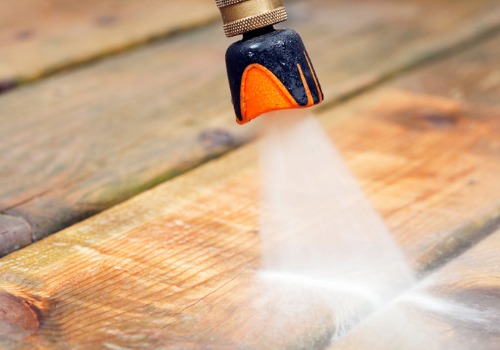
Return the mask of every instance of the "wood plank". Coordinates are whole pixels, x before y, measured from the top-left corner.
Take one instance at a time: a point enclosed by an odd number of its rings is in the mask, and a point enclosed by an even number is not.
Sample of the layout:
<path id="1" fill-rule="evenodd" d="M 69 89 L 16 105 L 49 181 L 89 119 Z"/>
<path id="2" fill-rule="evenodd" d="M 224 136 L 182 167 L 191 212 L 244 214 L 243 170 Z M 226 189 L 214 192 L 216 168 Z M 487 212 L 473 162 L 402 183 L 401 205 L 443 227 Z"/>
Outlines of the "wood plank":
<path id="1" fill-rule="evenodd" d="M 500 342 L 500 333 L 498 325 L 500 324 L 500 257 L 498 253 L 500 248 L 500 229 L 473 248 L 421 282 L 415 289 L 379 313 L 372 316 L 368 321 L 329 349 L 410 349 L 477 349 L 492 350 L 497 349 Z"/>
<path id="2" fill-rule="evenodd" d="M 492 108 L 483 108 L 433 96 L 405 92 L 396 93 L 393 100 L 380 98 L 377 102 L 377 94 L 370 93 L 368 97 L 374 102 L 369 111 L 361 111 L 364 115 L 353 121 L 346 119 L 345 123 L 339 122 L 325 125 L 336 144 L 344 151 L 352 170 L 369 193 L 375 192 L 374 203 L 388 221 L 392 231 L 401 231 L 397 238 L 400 244 L 406 247 L 411 256 L 419 256 L 413 268 L 424 273 L 445 262 L 450 255 L 456 254 L 491 232 L 499 224 L 500 206 L 498 177 L 500 148 L 498 136 L 500 121 L 496 119 L 500 110 Z M 366 149 L 359 138 L 371 138 L 381 143 Z M 333 109 L 325 114 L 331 117 L 343 118 Z M 443 203 L 447 203 L 453 207 L 443 207 Z M 419 72 L 413 75 L 419 80 Z M 436 216 L 436 220 L 428 219 Z"/>
<path id="3" fill-rule="evenodd" d="M 437 95 L 463 102 L 473 102 L 474 104 L 495 107 L 500 107 L 500 61 L 500 36 L 498 35 L 475 46 L 474 48 L 453 56 L 447 59 L 439 61 L 421 68 L 418 75 L 403 75 L 393 83 L 396 87 L 417 93 Z"/>
<path id="4" fill-rule="evenodd" d="M 6 239 L 1 243 L 3 254 L 92 215 L 243 143 L 254 136 L 254 127 L 237 127 L 233 121 L 226 80 L 223 54 L 229 41 L 223 37 L 219 24 L 205 30 L 177 37 L 76 71 L 65 73 L 31 86 L 26 86 L 0 98 L 0 119 L 3 126 L 0 131 L 2 162 L 0 173 L 0 213 Z M 457 45 L 485 35 L 499 25 L 499 2 L 494 0 L 466 1 L 422 1 L 394 3 L 388 0 L 338 1 L 315 0 L 307 3 L 296 3 L 289 7 L 290 25 L 302 33 L 323 83 L 327 100 L 336 101 L 386 78 L 395 72 L 415 64 Z"/>
<path id="5" fill-rule="evenodd" d="M 229 349 L 324 348 L 335 330 L 335 316 L 320 297 L 271 288 L 256 277 L 260 257 L 258 236 L 258 174 L 255 144 L 251 144 L 161 185 L 105 212 L 1 259 L 0 282 L 4 307 L 3 334 L 9 346 L 18 347 L 40 344 L 47 348 L 82 346 L 93 348 L 124 348 L 159 347 L 169 349 Z M 487 111 L 437 97 L 413 95 L 400 90 L 384 88 L 323 114 L 322 121 L 378 210 L 382 213 L 408 257 L 420 271 L 426 271 L 457 252 L 444 249 L 465 238 L 470 245 L 485 235 L 484 228 L 498 218 L 500 122 L 499 111 Z M 476 230 L 462 230 L 472 222 L 478 223 Z M 270 324 L 269 317 L 277 314 L 284 317 Z M 286 308 L 290 304 L 297 306 L 292 310 Z"/>
<path id="6" fill-rule="evenodd" d="M 0 92 L 19 83 L 35 79 L 61 69 L 92 60 L 175 32 L 207 23 L 218 19 L 218 11 L 213 1 L 205 0 L 172 1 L 146 0 L 121 1 L 117 0 L 90 0 L 84 1 L 50 0 L 45 1 L 29 0 L 19 0 L 15 1 L 4 0 L 0 2 L 0 46 L 2 50 L 0 57 Z"/>

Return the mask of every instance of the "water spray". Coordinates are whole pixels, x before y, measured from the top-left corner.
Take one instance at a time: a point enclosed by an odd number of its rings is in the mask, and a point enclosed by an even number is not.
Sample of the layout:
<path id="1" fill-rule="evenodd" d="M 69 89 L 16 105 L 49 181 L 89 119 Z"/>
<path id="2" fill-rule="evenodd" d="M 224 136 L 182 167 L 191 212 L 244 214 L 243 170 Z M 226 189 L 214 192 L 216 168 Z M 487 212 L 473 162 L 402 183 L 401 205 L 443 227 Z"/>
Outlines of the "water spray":
<path id="1" fill-rule="evenodd" d="M 243 39 L 231 45 L 226 52 L 226 60 L 228 77 L 236 119 L 239 124 L 244 124 L 265 113 L 278 110 L 293 109 L 309 107 L 320 103 L 323 99 L 323 94 L 312 64 L 301 38 L 296 32 L 290 29 L 275 30 L 273 25 L 287 20 L 287 14 L 281 0 L 215 0 L 221 12 L 224 25 L 224 30 L 227 37 L 243 35 Z"/>

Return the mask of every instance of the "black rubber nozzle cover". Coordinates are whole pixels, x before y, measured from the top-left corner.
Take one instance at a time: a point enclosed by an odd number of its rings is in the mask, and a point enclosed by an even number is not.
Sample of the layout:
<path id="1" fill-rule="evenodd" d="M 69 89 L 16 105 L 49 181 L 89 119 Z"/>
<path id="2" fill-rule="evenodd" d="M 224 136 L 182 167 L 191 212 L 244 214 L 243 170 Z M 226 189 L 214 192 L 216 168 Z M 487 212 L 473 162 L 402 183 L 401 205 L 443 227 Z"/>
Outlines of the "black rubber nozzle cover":
<path id="1" fill-rule="evenodd" d="M 261 111 L 254 111 L 245 109 L 247 102 L 243 100 L 244 90 L 259 87 L 242 85 L 245 73 L 250 68 L 259 68 L 267 74 L 275 76 L 268 81 L 275 81 L 276 89 L 283 90 L 283 96 L 294 99 L 288 108 L 298 108 L 311 106 L 320 103 L 323 99 L 323 94 L 310 59 L 300 36 L 294 31 L 290 29 L 275 30 L 270 26 L 244 34 L 243 39 L 231 45 L 226 52 L 226 60 L 228 77 L 234 108 L 238 123 L 243 124 L 256 117 Z M 261 99 L 259 106 L 267 106 L 263 112 L 280 109 L 284 109 L 269 100 L 277 93 L 259 95 Z M 272 87 L 267 86 L 261 91 L 269 91 Z M 283 89 L 288 90 L 289 95 Z"/>

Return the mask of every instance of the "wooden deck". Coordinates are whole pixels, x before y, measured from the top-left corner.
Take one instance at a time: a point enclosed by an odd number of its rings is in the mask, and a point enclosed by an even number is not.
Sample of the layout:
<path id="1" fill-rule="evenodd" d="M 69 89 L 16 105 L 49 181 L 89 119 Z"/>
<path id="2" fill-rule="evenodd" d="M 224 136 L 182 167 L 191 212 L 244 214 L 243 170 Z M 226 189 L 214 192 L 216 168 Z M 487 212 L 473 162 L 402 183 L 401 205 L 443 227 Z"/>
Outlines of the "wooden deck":
<path id="1" fill-rule="evenodd" d="M 258 229 L 258 178 L 255 125 L 237 126 L 232 115 L 225 73 L 224 52 L 231 41 L 224 37 L 213 1 L 64 1 L 0 0 L 0 115 L 0 256 L 0 308 L 0 348 L 10 349 L 142 349 L 325 349 L 335 329 L 334 312 L 314 299 L 269 335 L 269 314 L 255 310 L 256 304 L 280 304 L 254 275 L 260 264 Z M 417 344 L 396 328 L 388 332 L 387 315 L 373 314 L 330 349 L 435 349 L 458 348 L 474 338 L 476 349 L 495 349 L 500 339 L 500 255 L 500 2 L 496 0 L 406 0 L 289 1 L 289 25 L 302 34 L 323 85 L 326 102 L 314 110 L 419 275 L 418 287 L 442 298 L 460 301 L 493 312 L 484 328 L 472 329 L 457 321 L 428 314 L 410 314 L 421 337 Z M 400 318 L 408 315 L 396 304 L 386 313 Z"/>

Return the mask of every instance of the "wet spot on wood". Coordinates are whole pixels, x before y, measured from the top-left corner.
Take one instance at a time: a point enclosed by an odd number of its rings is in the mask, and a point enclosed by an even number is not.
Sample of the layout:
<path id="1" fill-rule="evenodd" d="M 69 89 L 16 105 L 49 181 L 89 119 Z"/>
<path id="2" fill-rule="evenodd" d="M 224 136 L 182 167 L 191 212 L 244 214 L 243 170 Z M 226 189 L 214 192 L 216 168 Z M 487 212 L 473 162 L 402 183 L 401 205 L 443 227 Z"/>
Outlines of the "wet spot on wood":
<path id="1" fill-rule="evenodd" d="M 26 41 L 34 37 L 35 35 L 35 31 L 31 29 L 25 29 L 27 30 L 22 30 L 17 32 L 14 36 L 15 40 L 20 41 Z"/>
<path id="2" fill-rule="evenodd" d="M 497 312 L 500 311 L 500 287 L 496 286 L 475 286 L 475 287 L 460 289 L 452 292 L 451 299 L 463 305 L 468 305 L 479 310 L 490 310 L 497 313 L 493 316 L 497 316 L 496 321 L 500 322 L 500 313 Z M 499 335 L 500 333 L 500 329 L 498 329 Z"/>
<path id="3" fill-rule="evenodd" d="M 396 109 L 389 114 L 389 118 L 390 120 L 407 128 L 415 130 L 430 131 L 446 131 L 457 127 L 460 123 L 460 111 L 455 109 L 445 110 L 437 108 L 428 108 L 422 107 L 420 108 L 414 108 Z"/>
<path id="4" fill-rule="evenodd" d="M 490 336 L 500 336 L 500 330 L 496 325 L 500 324 L 500 288 L 497 286 L 475 286 L 477 287 L 463 288 L 449 291 L 447 298 L 451 305 L 448 313 L 441 315 L 441 318 L 462 331 L 473 331 L 473 335 L 481 334 L 481 336 L 486 338 Z M 456 308 L 455 312 L 453 309 L 454 305 Z"/>
<path id="5" fill-rule="evenodd" d="M 42 311 L 31 301 L 18 296 L 13 295 L 5 291 L 0 291 L 0 338 L 16 340 L 22 339 L 36 332 L 40 327 L 42 320 Z"/>
<path id="6" fill-rule="evenodd" d="M 223 148 L 223 149 L 228 148 L 234 147 L 236 145 L 236 141 L 233 135 L 227 131 L 222 129 L 208 129 L 210 130 L 205 130 L 200 133 L 198 138 L 203 147 L 207 150 L 213 150 Z"/>
<path id="7" fill-rule="evenodd" d="M 386 104 L 377 108 L 374 112 L 374 116 L 380 118 L 382 113 L 384 119 L 408 130 L 428 132 L 456 132 L 469 128 L 477 117 L 478 111 L 476 108 L 472 109 L 462 103 L 448 99 L 441 98 L 436 96 L 427 96 L 415 94 L 404 95 L 396 96 L 390 104 Z"/>
<path id="8" fill-rule="evenodd" d="M 18 84 L 13 80 L 0 80 L 0 94 L 1 94 L 14 88 Z"/>
<path id="9" fill-rule="evenodd" d="M 474 179 L 476 178 L 472 178 L 468 180 L 468 185 L 470 186 L 474 186 L 478 184 L 478 180 Z"/>
<path id="10" fill-rule="evenodd" d="M 452 127 L 456 125 L 458 121 L 457 116 L 438 112 L 432 112 L 421 115 L 421 118 L 431 126 L 439 129 L 443 129 Z"/>
<path id="11" fill-rule="evenodd" d="M 102 15 L 96 18 L 95 23 L 99 26 L 103 27 L 107 27 L 115 25 L 118 21 L 118 17 L 114 15 L 108 14 L 104 14 L 106 15 Z"/>

